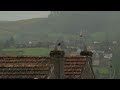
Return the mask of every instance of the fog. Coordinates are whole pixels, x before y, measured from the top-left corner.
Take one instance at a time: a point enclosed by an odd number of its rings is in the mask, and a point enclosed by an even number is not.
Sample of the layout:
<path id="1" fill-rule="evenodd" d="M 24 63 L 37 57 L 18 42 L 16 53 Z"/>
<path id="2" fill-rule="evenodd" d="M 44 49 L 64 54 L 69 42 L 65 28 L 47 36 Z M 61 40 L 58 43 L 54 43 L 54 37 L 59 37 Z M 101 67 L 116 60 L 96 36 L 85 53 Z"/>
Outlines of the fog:
<path id="1" fill-rule="evenodd" d="M 120 11 L 0 11 L 0 55 L 3 56 L 47 56 L 48 58 L 50 50 L 57 50 L 57 49 L 65 51 L 65 55 L 70 57 L 71 56 L 79 57 L 81 52 L 85 50 L 89 51 L 93 53 L 92 60 L 92 65 L 95 75 L 97 79 L 120 79 L 120 26 Z M 59 46 L 59 48 L 56 47 Z"/>
<path id="2" fill-rule="evenodd" d="M 51 13 L 48 11 L 0 11 L 0 21 L 13 21 L 26 19 L 37 18 L 44 17 L 48 17 L 48 13 L 49 14 Z"/>

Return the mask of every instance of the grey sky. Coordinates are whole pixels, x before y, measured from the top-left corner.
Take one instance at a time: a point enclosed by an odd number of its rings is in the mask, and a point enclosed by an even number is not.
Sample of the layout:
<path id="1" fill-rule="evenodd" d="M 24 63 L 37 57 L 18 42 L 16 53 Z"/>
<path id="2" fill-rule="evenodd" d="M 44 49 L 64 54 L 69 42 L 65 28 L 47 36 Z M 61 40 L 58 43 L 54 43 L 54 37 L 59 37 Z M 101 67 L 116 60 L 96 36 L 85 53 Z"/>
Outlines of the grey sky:
<path id="1" fill-rule="evenodd" d="M 48 16 L 50 12 L 48 11 L 0 11 L 0 21 L 13 21 L 26 19 L 37 18 L 43 17 L 47 17 Z"/>

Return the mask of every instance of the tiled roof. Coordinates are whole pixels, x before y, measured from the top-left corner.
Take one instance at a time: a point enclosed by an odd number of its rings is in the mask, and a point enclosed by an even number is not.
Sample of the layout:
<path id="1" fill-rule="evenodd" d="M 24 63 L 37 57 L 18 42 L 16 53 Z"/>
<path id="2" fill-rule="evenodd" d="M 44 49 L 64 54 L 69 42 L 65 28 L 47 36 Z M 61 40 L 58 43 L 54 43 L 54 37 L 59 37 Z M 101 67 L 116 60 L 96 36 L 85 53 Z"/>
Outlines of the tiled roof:
<path id="1" fill-rule="evenodd" d="M 31 78 L 31 79 L 38 78 L 46 78 L 49 72 L 50 67 L 50 63 L 49 61 L 50 59 L 46 57 L 0 57 L 0 78 L 19 78 L 17 79 L 21 78 L 19 79 L 24 78 L 28 79 Z"/>
<path id="2" fill-rule="evenodd" d="M 0 78 L 27 78 L 25 79 L 29 78 L 33 78 L 31 79 L 38 78 L 47 78 L 48 75 L 50 70 L 51 65 L 50 60 L 50 58 L 48 57 L 0 57 Z M 67 79 L 75 78 L 74 79 L 80 78 L 82 72 L 86 62 L 86 57 L 82 57 L 84 56 L 80 57 L 65 57 L 64 69 L 65 77 Z"/>
<path id="3" fill-rule="evenodd" d="M 84 57 L 65 57 L 65 64 L 64 68 L 65 72 L 65 78 L 67 79 L 71 79 L 71 78 L 75 79 L 80 78 L 81 75 L 84 68 L 86 62 L 86 58 Z"/>

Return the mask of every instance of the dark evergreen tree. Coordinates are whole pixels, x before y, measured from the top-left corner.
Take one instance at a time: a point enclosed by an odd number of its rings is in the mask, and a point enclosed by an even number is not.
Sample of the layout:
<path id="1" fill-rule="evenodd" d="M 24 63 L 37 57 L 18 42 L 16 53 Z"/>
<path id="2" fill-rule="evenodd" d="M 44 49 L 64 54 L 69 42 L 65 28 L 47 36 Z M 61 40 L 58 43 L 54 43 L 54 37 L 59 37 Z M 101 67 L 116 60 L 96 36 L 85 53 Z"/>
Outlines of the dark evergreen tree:
<path id="1" fill-rule="evenodd" d="M 13 46 L 14 46 L 15 42 L 14 38 L 12 36 L 9 40 L 10 45 Z"/>

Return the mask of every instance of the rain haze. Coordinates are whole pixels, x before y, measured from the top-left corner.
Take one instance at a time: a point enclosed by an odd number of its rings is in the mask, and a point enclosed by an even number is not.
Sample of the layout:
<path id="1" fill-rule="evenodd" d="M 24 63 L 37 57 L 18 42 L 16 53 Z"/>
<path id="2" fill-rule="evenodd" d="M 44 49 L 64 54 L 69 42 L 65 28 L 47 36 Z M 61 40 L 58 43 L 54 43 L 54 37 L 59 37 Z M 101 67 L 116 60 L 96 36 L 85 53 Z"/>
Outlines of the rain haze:
<path id="1" fill-rule="evenodd" d="M 47 16 L 51 13 L 48 11 L 0 11 L 0 21 L 12 21 L 21 20 L 34 18 L 47 17 L 49 17 Z"/>
<path id="2" fill-rule="evenodd" d="M 55 79 L 56 78 L 62 79 L 66 78 L 71 79 L 99 79 L 120 79 L 120 11 L 0 11 L 0 78 L 36 78 L 34 79 L 45 78 L 49 79 L 51 78 Z"/>

